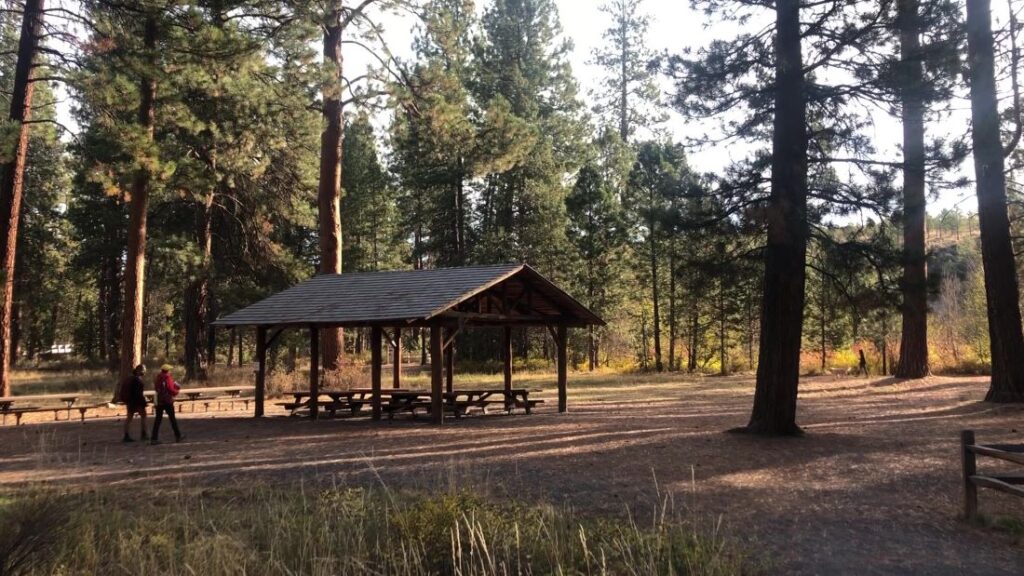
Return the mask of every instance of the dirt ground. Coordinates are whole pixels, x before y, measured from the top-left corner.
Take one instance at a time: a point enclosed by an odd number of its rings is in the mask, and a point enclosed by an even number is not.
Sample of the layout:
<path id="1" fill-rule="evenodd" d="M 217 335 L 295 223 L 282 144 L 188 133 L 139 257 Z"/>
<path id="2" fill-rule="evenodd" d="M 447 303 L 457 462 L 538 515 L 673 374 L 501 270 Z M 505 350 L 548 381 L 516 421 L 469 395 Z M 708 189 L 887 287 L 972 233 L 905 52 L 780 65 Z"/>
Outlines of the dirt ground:
<path id="1" fill-rule="evenodd" d="M 287 417 L 249 418 L 240 411 L 185 414 L 181 419 L 187 442 L 154 446 L 120 443 L 120 420 L 110 419 L 0 427 L 0 487 L 10 490 L 24 484 L 61 483 L 75 488 L 130 487 L 168 481 L 190 486 L 218 486 L 257 481 L 309 486 L 319 483 L 384 483 L 428 488 L 438 482 L 499 486 L 506 497 L 564 503 L 595 513 L 649 512 L 667 494 L 705 529 L 715 528 L 738 540 L 780 574 L 1024 574 L 1024 546 L 1002 531 L 967 524 L 958 518 L 961 505 L 959 430 L 975 429 L 980 442 L 1024 442 L 1024 407 L 983 404 L 986 382 L 983 378 L 936 378 L 898 383 L 888 379 L 816 378 L 803 381 L 798 418 L 808 434 L 804 438 L 766 439 L 723 432 L 747 421 L 754 387 L 750 377 L 707 378 L 571 375 L 568 415 L 557 415 L 547 378 L 526 382 L 527 386 L 546 385 L 546 405 L 532 415 L 469 417 L 439 428 L 420 421 L 327 420 L 314 423 Z M 1024 501 L 990 491 L 981 491 L 982 513 L 1024 522 Z M 999 466 L 982 460 L 981 470 Z"/>

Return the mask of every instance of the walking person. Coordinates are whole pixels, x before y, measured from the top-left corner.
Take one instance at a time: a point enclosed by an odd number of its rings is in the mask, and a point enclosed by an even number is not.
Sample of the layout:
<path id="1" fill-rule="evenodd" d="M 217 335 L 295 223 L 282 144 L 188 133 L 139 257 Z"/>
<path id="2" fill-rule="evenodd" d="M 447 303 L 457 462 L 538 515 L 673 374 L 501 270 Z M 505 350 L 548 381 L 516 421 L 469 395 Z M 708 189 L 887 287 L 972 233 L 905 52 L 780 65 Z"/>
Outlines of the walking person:
<path id="1" fill-rule="evenodd" d="M 180 442 L 183 438 L 177 423 L 174 406 L 174 400 L 181 387 L 175 382 L 170 372 L 172 367 L 166 364 L 161 367 L 161 371 L 156 377 L 155 382 L 156 402 L 154 427 L 153 427 L 151 444 L 159 444 L 159 430 L 163 415 L 166 413 L 175 436 L 176 442 Z"/>
<path id="2" fill-rule="evenodd" d="M 145 385 L 143 379 L 147 368 L 142 364 L 138 364 L 133 370 L 132 376 L 122 384 L 121 397 L 127 407 L 127 414 L 124 426 L 123 442 L 127 443 L 135 441 L 130 435 L 130 426 L 134 416 L 138 414 L 140 418 L 140 432 L 142 441 L 148 439 L 147 431 L 146 412 L 147 401 L 145 397 Z"/>
<path id="3" fill-rule="evenodd" d="M 859 361 L 858 374 L 863 373 L 864 377 L 869 377 L 867 362 L 863 349 L 859 349 Z"/>

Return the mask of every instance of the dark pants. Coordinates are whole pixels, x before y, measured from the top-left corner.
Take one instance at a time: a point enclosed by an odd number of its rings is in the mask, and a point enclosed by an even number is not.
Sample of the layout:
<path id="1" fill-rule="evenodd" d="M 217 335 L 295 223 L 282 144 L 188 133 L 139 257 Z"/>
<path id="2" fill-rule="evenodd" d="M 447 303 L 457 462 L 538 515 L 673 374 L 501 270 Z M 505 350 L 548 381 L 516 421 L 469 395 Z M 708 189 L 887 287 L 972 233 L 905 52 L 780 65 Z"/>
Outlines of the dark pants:
<path id="1" fill-rule="evenodd" d="M 155 421 L 151 437 L 154 442 L 158 440 L 159 431 L 163 416 L 166 412 L 176 439 L 181 439 L 181 434 L 175 416 L 175 412 L 173 404 L 167 405 L 161 405 L 157 404 L 155 411 Z"/>

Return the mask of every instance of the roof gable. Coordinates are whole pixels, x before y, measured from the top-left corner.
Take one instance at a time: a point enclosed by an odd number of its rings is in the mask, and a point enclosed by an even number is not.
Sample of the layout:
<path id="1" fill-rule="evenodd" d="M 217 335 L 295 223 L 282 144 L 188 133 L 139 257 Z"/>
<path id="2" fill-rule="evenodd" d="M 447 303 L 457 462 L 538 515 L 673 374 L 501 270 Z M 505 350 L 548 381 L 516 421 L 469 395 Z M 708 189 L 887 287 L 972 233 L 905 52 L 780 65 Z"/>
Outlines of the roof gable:
<path id="1" fill-rule="evenodd" d="M 487 266 L 319 275 L 218 320 L 215 324 L 223 326 L 282 325 L 360 325 L 389 323 L 404 324 L 429 321 L 454 309 L 486 291 L 495 289 L 514 277 L 519 284 L 529 284 L 529 291 L 538 295 L 537 300 L 549 302 L 552 320 L 567 316 L 577 324 L 603 324 L 602 320 L 531 268 L 521 264 Z"/>

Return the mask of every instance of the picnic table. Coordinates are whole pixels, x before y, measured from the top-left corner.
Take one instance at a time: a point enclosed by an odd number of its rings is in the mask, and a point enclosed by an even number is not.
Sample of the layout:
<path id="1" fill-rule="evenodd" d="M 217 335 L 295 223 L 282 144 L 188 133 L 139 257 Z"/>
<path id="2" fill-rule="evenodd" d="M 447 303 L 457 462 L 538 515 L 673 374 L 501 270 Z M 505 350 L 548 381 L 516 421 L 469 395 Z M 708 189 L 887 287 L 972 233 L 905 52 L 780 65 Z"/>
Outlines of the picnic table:
<path id="1" fill-rule="evenodd" d="M 485 413 L 491 404 L 501 404 L 504 410 L 510 414 L 515 408 L 523 408 L 528 415 L 535 406 L 543 401 L 529 398 L 529 393 L 539 391 L 535 389 L 516 388 L 510 390 L 500 389 L 465 389 L 442 393 L 444 408 L 459 417 L 468 413 L 470 409 L 478 408 Z M 411 413 L 414 417 L 419 409 L 429 413 L 431 407 L 431 392 L 427 390 L 397 389 L 381 389 L 382 411 L 392 417 L 398 413 Z M 327 397 L 331 400 L 318 405 L 334 416 L 338 410 L 347 409 L 354 415 L 358 415 L 365 406 L 371 403 L 373 390 L 369 388 L 357 388 L 349 390 L 329 391 L 320 391 L 317 397 Z M 307 391 L 295 391 L 290 393 L 295 402 L 281 403 L 293 415 L 301 410 L 310 408 L 311 393 Z"/>
<path id="2" fill-rule="evenodd" d="M 195 402 L 202 400 L 216 400 L 222 395 L 226 396 L 230 400 L 240 399 L 243 392 L 254 391 L 255 386 L 223 386 L 219 387 L 209 387 L 181 388 L 179 392 L 179 402 L 183 401 L 192 402 L 194 412 Z M 147 391 L 143 393 L 147 399 L 151 401 L 155 398 L 155 391 Z M 249 399 L 243 399 L 247 405 Z"/>
<path id="3" fill-rule="evenodd" d="M 319 402 L 318 407 L 325 409 L 333 416 L 340 410 L 349 410 L 353 416 L 358 415 L 362 408 L 372 401 L 372 390 L 368 389 L 349 389 L 351 390 L 319 391 L 318 398 L 326 396 L 331 400 L 327 402 Z M 311 394 L 307 391 L 296 391 L 289 394 L 294 397 L 294 402 L 288 402 L 281 404 L 293 415 L 302 409 L 309 408 L 311 403 Z"/>
<path id="4" fill-rule="evenodd" d="M 0 397 L 0 412 L 4 412 L 9 411 L 15 408 L 15 404 L 19 402 L 34 402 L 52 400 L 58 400 L 65 403 L 69 410 L 80 398 L 80 394 L 74 393 L 68 393 L 66 394 L 48 394 L 28 395 L 6 396 Z"/>
<path id="5" fill-rule="evenodd" d="M 6 419 L 9 414 L 14 414 L 19 424 L 23 414 L 30 412 L 41 412 L 53 410 L 56 419 L 59 408 L 47 408 L 25 404 L 27 403 L 57 400 L 64 403 L 69 415 L 71 409 L 81 396 L 77 393 L 65 393 L 63 394 L 44 394 L 28 395 L 6 396 L 0 397 L 0 413 L 3 417 L 3 422 L 6 423 Z"/>

